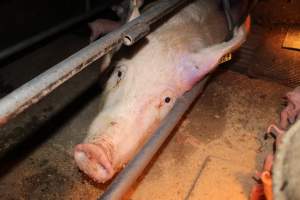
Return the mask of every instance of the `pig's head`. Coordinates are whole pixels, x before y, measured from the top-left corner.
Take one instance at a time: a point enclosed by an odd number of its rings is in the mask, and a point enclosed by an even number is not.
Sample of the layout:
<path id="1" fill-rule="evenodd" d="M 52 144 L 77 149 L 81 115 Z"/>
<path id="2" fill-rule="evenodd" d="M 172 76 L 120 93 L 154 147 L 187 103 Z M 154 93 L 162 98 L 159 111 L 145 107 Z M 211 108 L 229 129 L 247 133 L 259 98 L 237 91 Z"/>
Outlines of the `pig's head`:
<path id="1" fill-rule="evenodd" d="M 104 182 L 111 178 L 119 169 L 123 167 L 142 145 L 171 109 L 177 98 L 192 87 L 194 83 L 198 81 L 217 66 L 219 59 L 225 54 L 240 46 L 245 39 L 246 33 L 244 28 L 240 28 L 235 34 L 234 38 L 228 42 L 218 43 L 223 40 L 220 36 L 217 40 L 211 41 L 208 39 L 199 38 L 199 32 L 190 32 L 185 36 L 178 37 L 177 31 L 169 31 L 172 33 L 165 35 L 159 33 L 159 37 L 149 37 L 149 42 L 137 51 L 137 53 L 130 59 L 123 59 L 117 63 L 115 69 L 108 82 L 102 98 L 103 103 L 101 111 L 91 124 L 88 135 L 83 144 L 77 145 L 75 149 L 75 159 L 80 169 L 87 174 L 97 182 Z M 213 42 L 218 44 L 212 45 Z"/>
<path id="2" fill-rule="evenodd" d="M 88 131 L 88 135 L 83 144 L 77 145 L 75 149 L 75 159 L 80 169 L 98 182 L 103 182 L 111 178 L 115 173 L 119 169 L 128 161 L 149 135 L 159 124 L 173 106 L 178 96 L 182 93 L 183 85 L 179 83 L 178 75 L 175 71 L 174 55 L 165 54 L 159 44 L 152 40 L 150 45 L 144 45 L 132 59 L 123 59 L 115 65 L 115 69 L 107 83 L 106 88 L 102 96 L 102 105 L 101 111 L 92 123 Z"/>

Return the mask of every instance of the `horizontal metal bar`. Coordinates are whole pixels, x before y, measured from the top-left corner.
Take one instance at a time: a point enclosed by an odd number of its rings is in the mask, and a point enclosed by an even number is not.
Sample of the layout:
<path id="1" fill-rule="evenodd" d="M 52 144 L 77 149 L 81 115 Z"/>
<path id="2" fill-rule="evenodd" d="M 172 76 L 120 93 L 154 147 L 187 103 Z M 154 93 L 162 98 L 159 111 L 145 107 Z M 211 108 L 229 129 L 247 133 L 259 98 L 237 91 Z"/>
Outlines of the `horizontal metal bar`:
<path id="1" fill-rule="evenodd" d="M 207 77 L 195 85 L 192 90 L 188 92 L 182 97 L 177 100 L 173 108 L 163 121 L 158 129 L 144 146 L 134 158 L 133 160 L 129 162 L 127 166 L 121 171 L 101 197 L 100 196 L 99 200 L 117 200 L 121 199 L 131 186 L 137 179 L 141 174 L 148 164 L 172 131 L 176 125 L 193 102 L 196 98 L 201 93 L 208 78 Z"/>
<path id="2" fill-rule="evenodd" d="M 145 11 L 142 15 L 103 37 L 84 48 L 46 71 L 20 87 L 0 100 L 0 126 L 4 124 L 33 104 L 37 103 L 41 99 L 67 80 L 69 79 L 93 62 L 101 57 L 116 47 L 123 43 L 124 38 L 129 39 L 131 37 L 127 35 L 139 35 L 137 34 L 129 34 L 133 31 L 138 30 L 144 31 L 144 29 L 139 29 L 138 26 L 149 26 L 184 3 L 189 0 L 161 0 L 151 8 Z"/>
<path id="3" fill-rule="evenodd" d="M 101 6 L 96 8 L 91 11 L 85 13 L 85 14 L 75 17 L 64 22 L 58 25 L 31 37 L 20 42 L 12 46 L 5 49 L 0 52 L 0 60 L 2 60 L 29 47 L 41 41 L 67 29 L 73 26 L 74 25 L 79 23 L 89 18 L 102 11 L 110 5 L 108 2 L 110 1 L 103 1 L 105 2 L 101 4 Z"/>

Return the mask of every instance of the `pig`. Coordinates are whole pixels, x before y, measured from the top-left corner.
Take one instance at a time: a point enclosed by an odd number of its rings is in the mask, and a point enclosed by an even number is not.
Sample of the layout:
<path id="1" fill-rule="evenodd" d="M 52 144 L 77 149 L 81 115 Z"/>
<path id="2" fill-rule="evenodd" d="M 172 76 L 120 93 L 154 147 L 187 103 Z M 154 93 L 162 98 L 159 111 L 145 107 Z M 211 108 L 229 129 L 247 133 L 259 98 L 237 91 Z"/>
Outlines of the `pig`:
<path id="1" fill-rule="evenodd" d="M 281 111 L 280 116 L 280 122 L 278 127 L 276 124 L 272 124 L 268 127 L 267 132 L 268 133 L 274 134 L 276 138 L 276 146 L 277 146 L 281 143 L 286 131 L 288 130 L 289 126 L 295 123 L 299 116 L 300 112 L 300 86 L 299 86 L 294 89 L 286 94 L 284 98 L 286 101 L 286 107 Z"/>
<path id="2" fill-rule="evenodd" d="M 191 2 L 165 21 L 135 46 L 134 52 L 131 57 L 124 57 L 117 61 L 113 72 L 106 85 L 105 90 L 102 95 L 102 103 L 101 110 L 90 125 L 87 135 L 83 143 L 77 145 L 74 150 L 74 158 L 79 168 L 96 182 L 103 183 L 110 179 L 126 165 L 158 127 L 163 119 L 173 107 L 176 99 L 192 88 L 194 84 L 202 79 L 216 68 L 222 56 L 237 49 L 245 41 L 250 25 L 250 18 L 248 17 L 245 23 L 235 28 L 233 36 L 230 40 L 225 40 L 228 30 L 224 14 L 216 0 L 205 1 L 197 0 Z"/>
<path id="3" fill-rule="evenodd" d="M 250 199 L 254 200 L 265 199 L 270 200 L 273 198 L 272 189 L 272 168 L 274 161 L 274 155 L 279 145 L 281 145 L 284 136 L 289 127 L 289 125 L 293 124 L 297 120 L 300 113 L 300 85 L 293 90 L 287 93 L 284 97 L 286 100 L 287 106 L 280 112 L 280 122 L 278 127 L 276 124 L 271 124 L 267 129 L 267 133 L 272 133 L 275 137 L 274 150 L 273 154 L 269 154 L 266 158 L 264 164 L 263 172 L 257 175 L 258 179 L 262 182 L 257 184 L 252 188 Z"/>
<path id="4" fill-rule="evenodd" d="M 281 128 L 286 130 L 288 128 L 289 124 L 293 124 L 298 118 L 298 116 L 300 112 L 300 85 L 293 90 L 294 91 L 288 92 L 285 96 L 285 97 L 287 101 L 287 105 L 283 111 L 281 112 L 280 119 L 280 126 Z"/>

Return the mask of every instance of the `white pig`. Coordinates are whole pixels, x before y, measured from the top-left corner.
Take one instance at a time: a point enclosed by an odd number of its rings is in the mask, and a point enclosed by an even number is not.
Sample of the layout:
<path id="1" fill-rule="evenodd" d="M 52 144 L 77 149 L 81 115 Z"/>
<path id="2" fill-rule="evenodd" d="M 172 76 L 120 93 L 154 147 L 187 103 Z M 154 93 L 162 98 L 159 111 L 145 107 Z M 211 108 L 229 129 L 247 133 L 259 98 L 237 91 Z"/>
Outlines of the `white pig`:
<path id="1" fill-rule="evenodd" d="M 97 182 L 105 182 L 114 176 L 136 153 L 154 131 L 173 106 L 177 98 L 192 88 L 193 85 L 209 73 L 214 70 L 222 56 L 236 49 L 244 42 L 251 22 L 248 16 L 245 24 L 235 29 L 233 38 L 224 43 L 227 33 L 227 25 L 224 14 L 215 0 L 208 1 L 198 0 L 190 3 L 163 23 L 144 39 L 140 41 L 134 55 L 129 58 L 123 58 L 118 61 L 115 69 L 107 84 L 103 97 L 103 104 L 101 112 L 96 116 L 89 129 L 88 134 L 83 143 L 76 146 L 74 154 L 75 160 L 80 169 Z"/>

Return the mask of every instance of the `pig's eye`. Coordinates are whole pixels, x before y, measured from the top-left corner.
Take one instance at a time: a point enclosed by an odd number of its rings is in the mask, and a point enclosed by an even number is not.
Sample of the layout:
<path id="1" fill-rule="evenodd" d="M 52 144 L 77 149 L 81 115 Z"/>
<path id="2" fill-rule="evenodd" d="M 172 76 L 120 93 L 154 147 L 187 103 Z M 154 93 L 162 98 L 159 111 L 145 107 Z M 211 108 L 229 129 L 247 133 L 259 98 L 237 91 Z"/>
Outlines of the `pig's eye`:
<path id="1" fill-rule="evenodd" d="M 118 85 L 121 80 L 123 79 L 126 72 L 126 67 L 123 65 L 116 67 L 115 75 L 116 83 L 115 81 L 116 85 Z"/>
<path id="2" fill-rule="evenodd" d="M 160 102 L 161 102 L 160 104 L 162 105 L 167 104 L 171 104 L 173 102 L 174 96 L 174 92 L 172 90 L 168 89 L 167 89 L 161 94 L 161 98 Z"/>
<path id="3" fill-rule="evenodd" d="M 122 65 L 116 67 L 116 72 L 115 70 L 116 75 L 120 81 L 120 79 L 122 79 L 126 72 L 126 66 Z"/>
<path id="4" fill-rule="evenodd" d="M 114 71 L 110 78 L 109 77 L 109 81 L 108 81 L 106 89 L 109 90 L 110 90 L 119 86 L 120 82 L 124 79 L 127 69 L 128 68 L 124 65 L 118 65 L 120 66 L 116 66 Z"/>
<path id="5" fill-rule="evenodd" d="M 171 100 L 171 98 L 170 97 L 166 97 L 165 99 L 165 103 L 169 103 Z"/>
<path id="6" fill-rule="evenodd" d="M 159 116 L 162 118 L 168 113 L 174 104 L 176 99 L 175 93 L 176 92 L 171 89 L 166 89 L 161 93 L 161 97 L 160 99 L 157 107 L 158 109 Z"/>
<path id="7" fill-rule="evenodd" d="M 120 78 L 122 75 L 122 71 L 118 71 L 117 74 L 118 77 Z"/>

